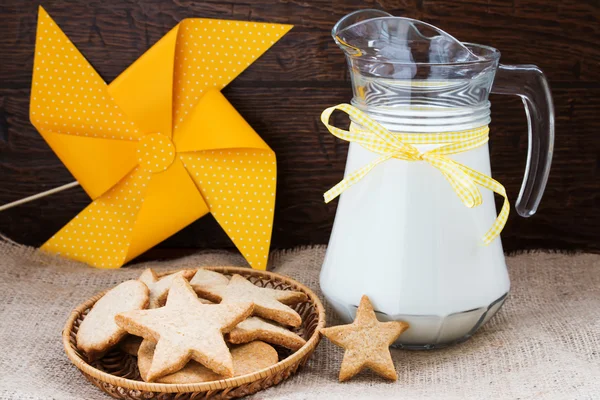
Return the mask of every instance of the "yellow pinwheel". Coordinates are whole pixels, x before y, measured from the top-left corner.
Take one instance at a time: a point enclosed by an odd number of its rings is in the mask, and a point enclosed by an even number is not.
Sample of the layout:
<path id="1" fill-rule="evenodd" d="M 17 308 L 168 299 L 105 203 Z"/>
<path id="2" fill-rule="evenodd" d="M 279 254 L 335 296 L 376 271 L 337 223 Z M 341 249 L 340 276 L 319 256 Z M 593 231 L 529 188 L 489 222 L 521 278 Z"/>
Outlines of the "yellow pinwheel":
<path id="1" fill-rule="evenodd" d="M 31 121 L 61 160 L 94 201 L 42 246 L 43 250 L 105 268 L 117 268 L 210 211 L 252 267 L 265 270 L 271 238 L 276 179 L 276 156 L 219 91 L 292 28 L 288 25 L 205 19 L 184 19 L 108 86 L 45 11 L 40 6 L 38 22 L 30 110 Z"/>

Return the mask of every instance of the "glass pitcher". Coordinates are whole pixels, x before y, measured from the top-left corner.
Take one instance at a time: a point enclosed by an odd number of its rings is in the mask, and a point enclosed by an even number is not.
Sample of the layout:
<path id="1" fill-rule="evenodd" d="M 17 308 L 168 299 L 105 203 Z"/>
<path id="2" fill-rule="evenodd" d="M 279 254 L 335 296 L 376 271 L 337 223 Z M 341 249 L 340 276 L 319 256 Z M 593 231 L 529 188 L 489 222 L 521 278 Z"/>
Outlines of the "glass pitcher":
<path id="1" fill-rule="evenodd" d="M 554 136 L 554 120 L 552 99 L 548 84 L 540 69 L 532 65 L 499 65 L 500 51 L 487 46 L 460 42 L 437 28 L 420 21 L 396 17 L 378 10 L 364 10 L 347 15 L 336 24 L 332 32 L 335 41 L 346 54 L 353 88 L 352 109 L 350 132 L 331 129 L 350 141 L 345 175 L 347 184 L 343 187 L 327 252 L 321 272 L 320 283 L 324 295 L 344 321 L 352 321 L 362 294 L 369 296 L 381 320 L 404 320 L 411 325 L 395 344 L 406 348 L 423 349 L 439 347 L 466 340 L 498 311 L 506 298 L 510 287 L 500 236 L 487 243 L 481 242 L 492 225 L 502 229 L 499 219 L 508 217 L 508 206 L 497 215 L 493 189 L 479 186 L 480 202 L 465 201 L 457 174 L 434 163 L 451 164 L 472 177 L 491 177 L 487 132 L 490 115 L 489 93 L 519 95 L 523 101 L 529 126 L 529 147 L 523 183 L 516 204 L 518 214 L 527 218 L 535 213 L 545 188 L 551 164 Z M 479 145 L 435 158 L 428 152 L 455 142 L 465 143 L 462 136 L 480 138 Z M 404 153 L 394 153 L 379 163 L 383 153 L 369 138 L 381 143 L 408 140 L 410 145 L 395 143 Z M 388 139 L 373 131 L 382 127 L 394 136 Z M 354 174 L 369 165 L 373 168 L 357 179 Z M 330 109 L 323 121 L 328 124 Z"/>

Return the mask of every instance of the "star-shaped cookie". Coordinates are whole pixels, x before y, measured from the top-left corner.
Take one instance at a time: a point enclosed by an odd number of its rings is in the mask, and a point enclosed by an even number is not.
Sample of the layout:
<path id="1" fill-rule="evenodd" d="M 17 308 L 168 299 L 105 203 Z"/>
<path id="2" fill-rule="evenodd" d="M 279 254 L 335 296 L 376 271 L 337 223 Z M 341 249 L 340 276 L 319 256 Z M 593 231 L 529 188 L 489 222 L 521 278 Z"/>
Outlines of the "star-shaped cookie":
<path id="1" fill-rule="evenodd" d="M 304 293 L 292 291 L 258 287 L 239 275 L 233 275 L 227 286 L 220 283 L 216 283 L 209 282 L 203 283 L 201 279 L 195 279 L 194 288 L 198 294 L 212 301 L 224 304 L 230 304 L 240 302 L 250 302 L 254 303 L 254 315 L 275 321 L 285 325 L 296 327 L 301 325 L 302 320 L 299 314 L 287 305 L 293 305 L 304 301 L 308 298 Z"/>
<path id="2" fill-rule="evenodd" d="M 304 339 L 295 333 L 278 325 L 266 321 L 258 317 L 250 317 L 239 324 L 228 334 L 228 338 L 231 343 L 237 344 L 248 343 L 257 340 L 282 346 L 295 351 L 301 348 L 306 342 Z"/>
<path id="3" fill-rule="evenodd" d="M 274 348 L 263 342 L 255 341 L 250 343 L 234 347 L 231 350 L 235 373 L 234 376 L 239 376 L 254 372 L 270 366 L 278 362 L 278 353 Z M 180 370 L 172 374 L 157 378 L 156 382 L 160 383 L 181 384 L 214 381 L 227 378 L 217 374 L 198 363 L 190 361 Z M 154 355 L 155 344 L 145 339 L 140 346 L 137 356 L 138 358 L 138 367 L 142 379 L 146 380 L 146 375 Z"/>
<path id="4" fill-rule="evenodd" d="M 224 275 L 220 273 L 210 270 L 199 268 L 194 275 L 190 280 L 190 284 L 195 291 L 201 292 L 202 287 L 212 286 L 210 287 L 218 286 L 216 287 L 222 286 L 223 287 L 228 285 L 229 279 Z"/>
<path id="5" fill-rule="evenodd" d="M 151 268 L 147 268 L 137 279 L 147 285 L 150 293 L 150 300 L 148 308 L 157 308 L 163 305 L 167 296 L 172 283 L 175 278 L 179 276 L 189 279 L 196 273 L 192 270 L 183 270 L 163 277 L 159 279 L 156 273 Z"/>
<path id="6" fill-rule="evenodd" d="M 115 317 L 115 322 L 129 333 L 154 342 L 156 346 L 152 362 L 147 374 L 147 380 L 153 381 L 165 375 L 173 373 L 183 368 L 191 358 L 214 372 L 230 378 L 234 373 L 232 357 L 223 337 L 224 333 L 228 332 L 252 313 L 252 302 L 225 304 L 206 305 L 201 302 L 186 279 L 177 275 L 173 280 L 165 306 L 160 308 L 127 312 L 119 314 Z"/>
<path id="7" fill-rule="evenodd" d="M 352 324 L 336 326 L 322 329 L 320 332 L 332 342 L 345 349 L 343 360 L 341 366 L 339 377 L 340 382 L 348 380 L 365 368 L 369 368 L 379 375 L 391 380 L 397 380 L 397 376 L 389 349 L 390 345 L 409 327 L 408 323 L 400 321 L 378 322 L 373 307 L 366 295 L 361 298 L 354 322 Z"/>

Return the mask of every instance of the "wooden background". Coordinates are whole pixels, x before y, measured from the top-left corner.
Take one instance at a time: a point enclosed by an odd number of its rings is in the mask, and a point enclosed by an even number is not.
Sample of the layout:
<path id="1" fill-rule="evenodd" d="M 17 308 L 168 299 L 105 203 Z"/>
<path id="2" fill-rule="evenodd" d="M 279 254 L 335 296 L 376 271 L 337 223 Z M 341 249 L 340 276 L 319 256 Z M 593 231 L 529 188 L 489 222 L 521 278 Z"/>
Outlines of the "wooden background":
<path id="1" fill-rule="evenodd" d="M 330 29 L 339 18 L 359 8 L 377 8 L 437 25 L 462 40 L 490 45 L 502 50 L 502 62 L 509 64 L 536 64 L 544 70 L 551 84 L 556 110 L 556 143 L 552 173 L 538 214 L 528 219 L 518 218 L 514 209 L 502 237 L 507 252 L 541 248 L 600 252 L 600 2 L 596 0 L 378 0 L 303 0 L 192 1 L 188 0 L 70 1 L 45 0 L 41 3 L 108 83 L 180 20 L 189 16 L 276 22 L 294 24 L 295 28 L 223 91 L 225 95 L 276 152 L 278 159 L 278 190 L 273 239 L 273 248 L 287 248 L 298 245 L 327 243 L 337 202 L 325 205 L 321 194 L 342 177 L 348 145 L 333 139 L 317 118 L 325 107 L 350 100 L 351 92 L 343 56 L 330 37 Z M 38 1 L 2 0 L 0 4 L 0 205 L 72 181 L 70 175 L 29 122 L 28 108 Z M 506 186 L 511 201 L 516 200 L 524 169 L 527 146 L 525 113 L 519 98 L 492 95 L 491 151 L 494 176 Z M 80 188 L 0 213 L 0 232 L 17 241 L 32 245 L 41 244 L 90 202 Z M 210 216 L 206 216 L 163 243 L 161 248 L 229 248 L 233 245 Z"/>

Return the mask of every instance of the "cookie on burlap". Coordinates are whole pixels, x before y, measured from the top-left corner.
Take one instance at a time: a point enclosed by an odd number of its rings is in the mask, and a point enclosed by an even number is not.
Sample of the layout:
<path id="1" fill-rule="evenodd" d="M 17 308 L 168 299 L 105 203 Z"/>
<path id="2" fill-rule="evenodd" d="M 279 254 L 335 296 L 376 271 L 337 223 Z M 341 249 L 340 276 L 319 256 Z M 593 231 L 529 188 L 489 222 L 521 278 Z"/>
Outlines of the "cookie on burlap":
<path id="1" fill-rule="evenodd" d="M 321 329 L 322 334 L 335 344 L 345 349 L 339 376 L 340 382 L 348 380 L 365 368 L 369 368 L 379 375 L 391 380 L 397 380 L 397 374 L 390 353 L 389 346 L 409 327 L 408 323 L 400 321 L 378 322 L 373 307 L 365 294 L 361 299 L 354 322 L 350 324 L 337 326 Z"/>
<path id="2" fill-rule="evenodd" d="M 303 338 L 291 331 L 278 325 L 266 321 L 258 317 L 250 317 L 237 325 L 228 335 L 229 342 L 235 344 L 248 343 L 257 340 L 261 340 L 265 342 L 282 346 L 295 351 L 301 348 L 306 342 Z"/>
<path id="3" fill-rule="evenodd" d="M 147 268 L 140 276 L 138 280 L 144 283 L 148 286 L 150 294 L 149 307 L 151 309 L 161 307 L 163 306 L 168 294 L 169 289 L 173 281 L 176 277 L 181 276 L 189 280 L 196 272 L 192 270 L 183 270 L 163 277 L 159 279 L 156 273 L 151 268 Z"/>
<path id="4" fill-rule="evenodd" d="M 273 365 L 278 362 L 278 355 L 275 349 L 271 346 L 263 342 L 255 341 L 255 342 L 233 347 L 231 351 L 234 369 L 234 376 L 239 376 L 255 372 Z M 157 383 L 176 384 L 196 383 L 227 379 L 224 376 L 217 374 L 198 363 L 194 361 L 189 361 L 182 369 L 172 374 L 156 379 Z M 150 367 L 154 354 L 155 344 L 148 340 L 144 340 L 141 345 L 138 354 L 138 366 L 142 379 L 147 380 L 146 376 Z"/>
<path id="5" fill-rule="evenodd" d="M 296 327 L 300 325 L 302 321 L 300 315 L 289 306 L 305 301 L 307 297 L 304 293 L 300 292 L 259 287 L 253 284 L 243 277 L 236 274 L 231 279 L 227 285 L 217 284 L 209 282 L 204 282 L 200 279 L 197 279 L 194 287 L 198 294 L 212 301 L 224 304 L 230 304 L 238 302 L 250 302 L 254 303 L 254 315 L 275 321 L 285 325 Z"/>
<path id="6" fill-rule="evenodd" d="M 133 311 L 118 314 L 115 318 L 116 323 L 129 333 L 157 343 L 151 365 L 146 375 L 149 382 L 182 369 L 191 358 L 218 374 L 229 377 L 234 375 L 232 357 L 222 335 L 234 328 L 237 324 L 251 315 L 253 306 L 250 302 L 243 303 L 206 305 L 201 302 L 186 279 L 179 276 L 174 278 L 164 307 L 153 309 Z"/>
<path id="7" fill-rule="evenodd" d="M 136 280 L 130 280 L 122 283 L 110 290 L 101 298 L 97 301 L 82 322 L 76 336 L 77 344 L 77 348 L 85 352 L 90 361 L 98 358 L 115 345 L 126 335 L 126 331 L 116 324 L 114 320 L 115 316 L 122 312 L 134 310 L 139 310 L 147 307 L 149 300 L 149 291 L 145 284 Z"/>

